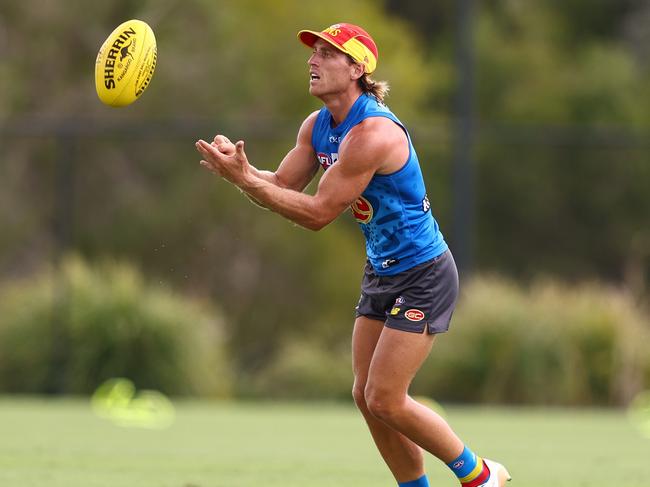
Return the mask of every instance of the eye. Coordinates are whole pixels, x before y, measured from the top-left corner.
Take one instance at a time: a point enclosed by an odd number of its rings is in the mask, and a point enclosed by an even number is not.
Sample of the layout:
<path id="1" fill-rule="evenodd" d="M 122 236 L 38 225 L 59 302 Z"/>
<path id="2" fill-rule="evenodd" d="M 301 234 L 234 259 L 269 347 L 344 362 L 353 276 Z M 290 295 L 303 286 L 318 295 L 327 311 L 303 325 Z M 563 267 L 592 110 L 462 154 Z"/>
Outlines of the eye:
<path id="1" fill-rule="evenodd" d="M 313 48 L 312 53 L 312 55 L 316 55 L 321 57 L 322 58 L 329 58 L 333 57 L 333 53 L 332 50 L 325 48 Z"/>

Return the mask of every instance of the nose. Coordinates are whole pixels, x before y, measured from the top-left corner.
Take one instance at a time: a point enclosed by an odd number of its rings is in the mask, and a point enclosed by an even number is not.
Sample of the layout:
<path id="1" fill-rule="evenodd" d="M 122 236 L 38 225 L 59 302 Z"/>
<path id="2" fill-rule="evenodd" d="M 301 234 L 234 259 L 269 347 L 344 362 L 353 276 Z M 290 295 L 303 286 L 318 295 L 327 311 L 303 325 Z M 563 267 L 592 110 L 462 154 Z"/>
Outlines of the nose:
<path id="1" fill-rule="evenodd" d="M 317 57 L 317 53 L 315 52 L 313 53 L 312 53 L 307 62 L 310 67 L 312 66 L 316 66 L 317 64 L 317 60 L 316 62 Z"/>

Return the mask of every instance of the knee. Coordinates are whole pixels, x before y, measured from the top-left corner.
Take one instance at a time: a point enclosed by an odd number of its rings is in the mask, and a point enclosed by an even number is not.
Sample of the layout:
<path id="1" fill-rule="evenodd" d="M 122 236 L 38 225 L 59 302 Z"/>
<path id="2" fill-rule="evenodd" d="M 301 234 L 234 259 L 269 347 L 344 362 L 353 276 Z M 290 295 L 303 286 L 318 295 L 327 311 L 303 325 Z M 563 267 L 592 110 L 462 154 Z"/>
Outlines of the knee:
<path id="1" fill-rule="evenodd" d="M 366 384 L 361 382 L 355 381 L 352 391 L 352 395 L 355 403 L 360 410 L 365 411 L 367 410 L 367 407 L 365 399 L 365 388 Z"/>
<path id="2" fill-rule="evenodd" d="M 379 387 L 375 387 L 371 385 L 366 386 L 364 395 L 365 403 L 370 413 L 377 418 L 385 422 L 390 423 L 400 415 L 404 405 L 404 398 L 400 395 L 386 389 Z"/>

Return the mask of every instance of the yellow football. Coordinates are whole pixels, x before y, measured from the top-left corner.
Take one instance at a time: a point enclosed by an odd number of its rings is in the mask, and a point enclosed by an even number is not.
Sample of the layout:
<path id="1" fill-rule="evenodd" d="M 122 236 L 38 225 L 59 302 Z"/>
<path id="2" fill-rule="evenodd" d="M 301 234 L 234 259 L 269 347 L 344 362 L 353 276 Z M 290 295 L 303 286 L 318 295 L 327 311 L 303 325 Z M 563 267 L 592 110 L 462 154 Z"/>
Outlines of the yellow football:
<path id="1" fill-rule="evenodd" d="M 95 84 L 98 97 L 104 104 L 115 107 L 120 107 L 128 105 L 133 102 L 145 91 L 151 80 L 155 69 L 157 57 L 156 40 L 153 32 L 148 24 L 140 20 L 133 19 L 125 22 L 118 26 L 108 37 L 102 45 L 97 55 L 95 69 Z"/>

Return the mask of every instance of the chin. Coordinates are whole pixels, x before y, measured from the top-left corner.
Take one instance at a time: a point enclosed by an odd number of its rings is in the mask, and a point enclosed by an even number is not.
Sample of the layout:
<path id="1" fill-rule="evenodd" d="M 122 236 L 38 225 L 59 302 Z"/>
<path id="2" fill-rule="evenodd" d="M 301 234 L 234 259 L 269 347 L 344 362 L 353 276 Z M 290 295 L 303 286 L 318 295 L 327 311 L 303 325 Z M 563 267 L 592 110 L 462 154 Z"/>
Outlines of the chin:
<path id="1" fill-rule="evenodd" d="M 319 97 L 319 99 L 322 95 L 323 94 L 321 90 L 318 89 L 318 87 L 310 86 L 309 88 L 309 92 L 312 96 Z"/>

